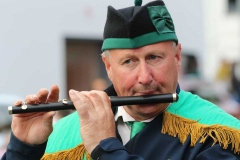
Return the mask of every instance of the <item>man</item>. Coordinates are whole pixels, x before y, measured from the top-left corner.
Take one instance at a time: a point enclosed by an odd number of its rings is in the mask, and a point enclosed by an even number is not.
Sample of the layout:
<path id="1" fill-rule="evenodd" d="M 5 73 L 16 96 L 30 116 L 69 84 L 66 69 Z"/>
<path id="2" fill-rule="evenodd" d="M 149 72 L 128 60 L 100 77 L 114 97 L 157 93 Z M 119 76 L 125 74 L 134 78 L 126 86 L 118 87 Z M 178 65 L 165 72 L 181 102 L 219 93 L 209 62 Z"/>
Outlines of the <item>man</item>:
<path id="1" fill-rule="evenodd" d="M 90 159 L 115 160 L 164 160 L 168 159 L 175 160 L 193 160 L 220 159 L 231 160 L 240 158 L 240 125 L 237 119 L 227 114 L 217 106 L 190 93 L 180 89 L 177 79 L 181 63 L 181 46 L 178 41 L 171 17 L 162 1 L 154 1 L 142 6 L 138 0 L 135 6 L 117 10 L 111 7 L 108 8 L 108 14 L 104 32 L 104 42 L 102 48 L 103 52 L 102 57 L 108 75 L 113 85 L 106 89 L 105 92 L 99 91 L 81 92 L 70 89 L 69 94 L 77 111 L 56 123 L 52 133 L 52 118 L 55 112 L 39 113 L 31 113 L 13 116 L 12 125 L 12 134 L 8 149 L 3 159 L 40 159 L 44 160 L 53 159 Z M 179 98 L 178 102 L 170 104 L 166 103 L 143 105 L 121 106 L 112 109 L 108 96 L 132 96 L 162 94 L 178 92 Z M 27 103 L 34 104 L 45 102 L 57 102 L 60 89 L 54 84 L 49 92 L 45 89 L 40 90 L 37 95 L 28 95 L 25 100 Z M 136 124 L 131 121 L 136 121 L 144 127 L 140 132 L 132 134 Z M 14 105 L 21 105 L 21 100 Z"/>

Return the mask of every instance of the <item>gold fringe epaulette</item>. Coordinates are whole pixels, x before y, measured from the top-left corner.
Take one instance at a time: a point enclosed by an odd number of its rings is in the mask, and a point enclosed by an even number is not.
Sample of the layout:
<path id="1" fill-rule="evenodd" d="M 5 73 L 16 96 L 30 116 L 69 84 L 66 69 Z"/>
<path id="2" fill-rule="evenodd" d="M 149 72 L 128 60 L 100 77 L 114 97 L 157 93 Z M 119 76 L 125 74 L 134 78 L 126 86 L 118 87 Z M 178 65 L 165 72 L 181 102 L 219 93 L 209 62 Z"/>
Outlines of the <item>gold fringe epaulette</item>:
<path id="1" fill-rule="evenodd" d="M 87 153 L 85 146 L 82 144 L 79 145 L 72 149 L 68 150 L 61 151 L 50 154 L 44 154 L 44 156 L 40 159 L 43 160 L 84 160 L 84 156 L 86 155 L 86 160 L 91 160 L 91 158 L 89 154 L 90 153 Z"/>
<path id="2" fill-rule="evenodd" d="M 198 140 L 200 140 L 200 143 L 204 143 L 208 137 L 212 138 L 214 142 L 213 142 L 212 146 L 213 145 L 217 143 L 225 149 L 231 144 L 232 148 L 232 151 L 234 151 L 234 153 L 240 154 L 240 130 L 228 127 L 229 126 L 215 125 L 209 125 L 199 124 L 198 121 L 191 120 L 172 114 L 168 112 L 165 112 L 164 114 L 162 132 L 164 134 L 168 134 L 175 137 L 178 137 L 181 143 L 184 143 L 190 134 L 191 142 L 190 146 L 195 146 Z"/>
<path id="3" fill-rule="evenodd" d="M 189 135 L 191 139 L 191 143 L 190 146 L 195 146 L 199 139 L 201 144 L 205 142 L 207 138 L 212 138 L 213 140 L 213 145 L 217 143 L 225 149 L 231 144 L 232 150 L 235 153 L 240 154 L 240 130 L 228 127 L 229 126 L 213 125 L 207 125 L 201 124 L 196 121 L 184 118 L 177 115 L 172 114 L 168 112 L 166 112 L 165 111 L 163 120 L 162 133 L 165 134 L 169 134 L 169 135 L 174 137 L 178 137 L 181 143 L 185 143 L 186 140 Z M 43 160 L 83 160 L 85 155 L 87 160 L 91 160 L 90 156 L 87 152 L 85 147 L 82 143 L 74 148 L 67 150 L 57 152 L 50 154 L 44 154 L 44 156 L 40 159 Z"/>

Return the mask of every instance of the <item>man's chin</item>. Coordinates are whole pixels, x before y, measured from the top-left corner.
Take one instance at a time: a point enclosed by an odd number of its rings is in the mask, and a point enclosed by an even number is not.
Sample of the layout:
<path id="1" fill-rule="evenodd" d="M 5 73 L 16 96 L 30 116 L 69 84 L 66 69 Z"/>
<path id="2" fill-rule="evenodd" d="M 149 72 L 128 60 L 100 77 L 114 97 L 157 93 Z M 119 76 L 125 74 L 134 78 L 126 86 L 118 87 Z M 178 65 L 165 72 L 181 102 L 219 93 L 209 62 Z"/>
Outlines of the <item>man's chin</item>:
<path id="1" fill-rule="evenodd" d="M 138 105 L 136 106 L 139 112 L 140 112 L 144 114 L 158 114 L 165 110 L 166 106 L 167 105 L 153 104 L 149 104 L 147 105 Z"/>

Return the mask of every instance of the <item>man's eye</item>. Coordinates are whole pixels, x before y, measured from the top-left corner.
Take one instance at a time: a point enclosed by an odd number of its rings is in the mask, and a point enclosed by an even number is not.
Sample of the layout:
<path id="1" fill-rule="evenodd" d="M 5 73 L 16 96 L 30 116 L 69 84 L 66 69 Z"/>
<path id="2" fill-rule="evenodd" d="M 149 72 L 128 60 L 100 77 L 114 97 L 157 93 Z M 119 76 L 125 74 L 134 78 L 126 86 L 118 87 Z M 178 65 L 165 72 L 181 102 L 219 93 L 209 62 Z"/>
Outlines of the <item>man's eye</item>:
<path id="1" fill-rule="evenodd" d="M 157 58 L 157 56 L 153 55 L 149 56 L 149 59 L 153 59 L 153 60 Z"/>
<path id="2" fill-rule="evenodd" d="M 124 64 L 128 64 L 132 61 L 129 59 L 125 61 L 124 60 Z"/>

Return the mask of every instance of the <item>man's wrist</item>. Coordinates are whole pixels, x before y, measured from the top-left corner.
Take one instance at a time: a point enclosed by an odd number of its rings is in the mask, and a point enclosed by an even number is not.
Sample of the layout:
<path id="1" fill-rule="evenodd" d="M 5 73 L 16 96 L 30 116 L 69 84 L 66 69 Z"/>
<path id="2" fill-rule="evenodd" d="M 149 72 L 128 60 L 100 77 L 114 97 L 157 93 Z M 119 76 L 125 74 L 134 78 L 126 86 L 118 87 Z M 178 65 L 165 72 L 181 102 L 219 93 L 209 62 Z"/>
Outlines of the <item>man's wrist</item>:
<path id="1" fill-rule="evenodd" d="M 95 160 L 98 160 L 104 153 L 108 153 L 113 152 L 117 150 L 126 150 L 122 143 L 116 138 L 115 137 L 111 137 L 106 139 L 105 139 L 100 142 L 99 145 L 96 146 L 91 153 L 91 157 Z"/>
<path id="2" fill-rule="evenodd" d="M 27 144 L 18 139 L 13 133 L 14 132 L 11 132 L 10 141 L 7 147 L 7 150 L 10 150 L 11 152 L 15 152 L 17 156 L 24 156 L 29 158 L 30 159 L 40 159 L 42 156 L 44 154 L 47 143 L 46 141 L 45 143 L 38 145 L 33 145 Z"/>

